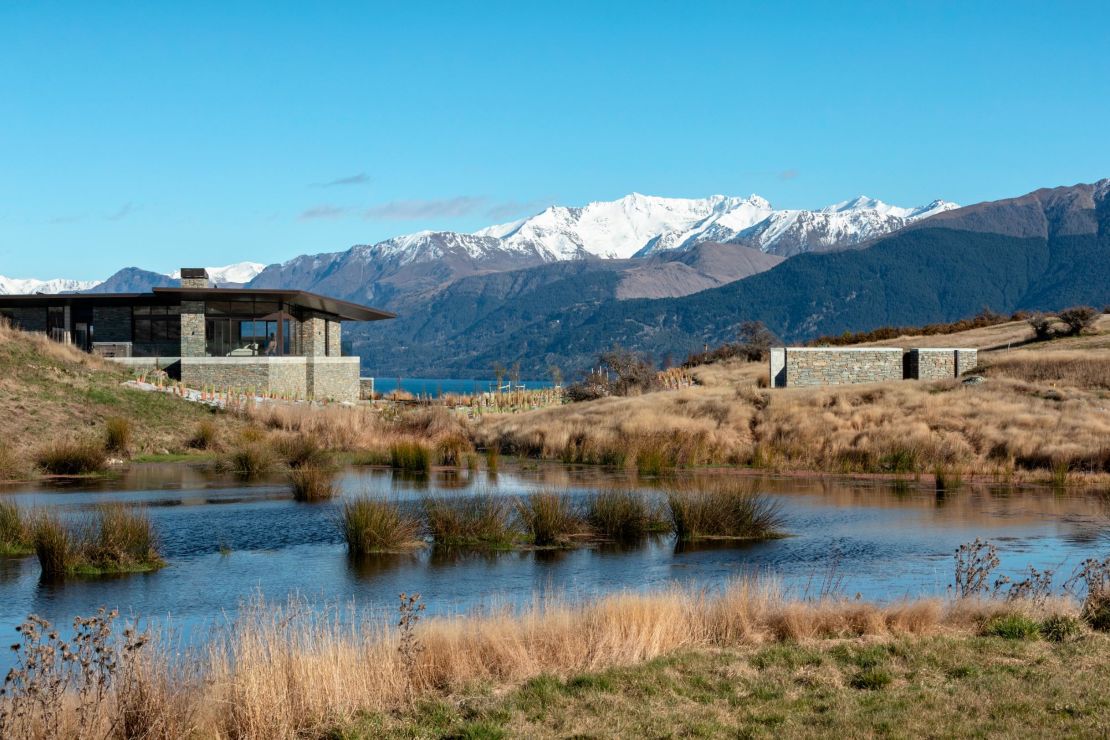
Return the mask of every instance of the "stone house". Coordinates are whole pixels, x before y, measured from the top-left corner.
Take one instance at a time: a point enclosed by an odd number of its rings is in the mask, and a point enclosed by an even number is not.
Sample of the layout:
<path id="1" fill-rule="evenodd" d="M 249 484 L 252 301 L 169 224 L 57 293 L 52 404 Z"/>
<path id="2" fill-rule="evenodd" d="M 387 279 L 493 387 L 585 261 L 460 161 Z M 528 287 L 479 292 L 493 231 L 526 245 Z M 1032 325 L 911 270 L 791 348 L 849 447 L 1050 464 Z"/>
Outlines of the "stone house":
<path id="1" fill-rule="evenodd" d="M 341 355 L 342 321 L 374 321 L 396 317 L 384 311 L 299 290 L 214 288 L 203 268 L 182 269 L 180 286 L 155 288 L 149 293 L 114 294 L 0 295 L 0 315 L 22 330 L 45 333 L 53 339 L 134 367 L 160 367 L 190 387 L 253 389 L 306 399 L 353 401 L 359 398 L 360 358 Z"/>

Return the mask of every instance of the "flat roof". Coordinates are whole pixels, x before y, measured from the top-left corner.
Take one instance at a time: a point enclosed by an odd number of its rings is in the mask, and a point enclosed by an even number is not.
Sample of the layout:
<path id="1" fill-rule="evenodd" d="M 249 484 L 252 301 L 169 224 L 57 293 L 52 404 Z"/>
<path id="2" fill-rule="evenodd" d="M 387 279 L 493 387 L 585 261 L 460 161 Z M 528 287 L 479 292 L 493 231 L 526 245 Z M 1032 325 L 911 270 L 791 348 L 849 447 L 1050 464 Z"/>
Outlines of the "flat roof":
<path id="1" fill-rule="evenodd" d="M 80 293 L 0 295 L 0 307 L 70 305 L 77 303 L 89 303 L 105 305 L 116 305 L 132 303 L 172 303 L 182 300 L 240 300 L 250 298 L 261 298 L 280 301 L 334 315 L 344 320 L 357 321 L 372 321 L 396 318 L 396 314 L 378 309 L 301 290 L 270 289 L 155 287 L 152 292 L 134 293 Z"/>

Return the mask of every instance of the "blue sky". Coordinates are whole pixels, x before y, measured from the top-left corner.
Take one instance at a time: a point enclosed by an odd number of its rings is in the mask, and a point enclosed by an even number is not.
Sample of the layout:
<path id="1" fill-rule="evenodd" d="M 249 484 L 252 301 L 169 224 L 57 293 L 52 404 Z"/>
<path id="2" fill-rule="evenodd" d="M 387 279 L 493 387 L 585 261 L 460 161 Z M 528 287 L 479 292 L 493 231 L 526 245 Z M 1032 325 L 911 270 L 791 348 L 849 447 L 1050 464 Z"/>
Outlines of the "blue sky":
<path id="1" fill-rule="evenodd" d="M 275 262 L 308 252 L 335 251 L 424 228 L 469 230 L 534 212 L 551 203 L 574 205 L 638 192 L 671 196 L 760 193 L 778 207 L 815 207 L 863 194 L 906 206 L 943 198 L 967 204 L 1110 176 L 1110 8 L 1104 3 L 576 3 L 279 3 L 61 3 L 0 0 L 0 275 L 100 278 L 127 264 L 168 271 L 186 263 Z"/>

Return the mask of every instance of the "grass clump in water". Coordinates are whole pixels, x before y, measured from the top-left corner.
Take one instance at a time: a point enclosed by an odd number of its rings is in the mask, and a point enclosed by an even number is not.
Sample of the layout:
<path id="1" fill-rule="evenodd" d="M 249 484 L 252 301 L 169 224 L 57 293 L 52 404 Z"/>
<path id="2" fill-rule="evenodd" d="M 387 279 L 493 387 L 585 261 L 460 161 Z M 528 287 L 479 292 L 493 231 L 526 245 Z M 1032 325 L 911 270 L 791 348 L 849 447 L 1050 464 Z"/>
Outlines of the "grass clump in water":
<path id="1" fill-rule="evenodd" d="M 50 443 L 38 451 L 34 458 L 36 463 L 46 474 L 61 475 L 83 475 L 101 472 L 107 467 L 107 457 L 103 445 L 93 439 L 60 439 Z"/>
<path id="2" fill-rule="evenodd" d="M 513 527 L 511 506 L 507 500 L 487 495 L 453 497 L 429 497 L 424 500 L 424 507 L 430 533 L 434 544 L 449 547 L 478 547 L 494 549 L 509 549 L 516 543 L 517 533 Z"/>
<path id="3" fill-rule="evenodd" d="M 128 508 L 120 504 L 106 504 L 98 507 L 93 515 L 74 528 L 70 528 L 54 514 L 42 512 L 33 521 L 31 527 L 32 542 L 44 576 L 51 577 L 70 575 L 94 575 L 148 571 L 157 569 L 166 565 L 158 552 L 157 537 L 145 512 Z"/>
<path id="4" fill-rule="evenodd" d="M 394 503 L 365 497 L 360 497 L 347 502 L 344 506 L 341 524 L 349 553 L 355 555 L 401 551 L 422 545 L 419 539 L 421 524 L 418 518 L 407 513 Z"/>
<path id="5" fill-rule="evenodd" d="M 248 478 L 262 475 L 272 471 L 276 465 L 276 459 L 273 451 L 269 445 L 262 441 L 246 441 L 233 449 L 220 461 L 219 466 L 222 470 Z"/>
<path id="6" fill-rule="evenodd" d="M 34 552 L 30 534 L 30 529 L 20 508 L 12 502 L 0 501 L 0 556 L 21 556 L 30 554 Z"/>
<path id="7" fill-rule="evenodd" d="M 323 501 L 332 498 L 337 492 L 335 466 L 326 465 L 311 465 L 294 468 L 289 474 L 292 485 L 295 500 L 303 502 Z"/>
<path id="8" fill-rule="evenodd" d="M 603 537 L 619 541 L 634 541 L 642 538 L 650 533 L 668 531 L 671 526 L 650 503 L 645 496 L 634 491 L 624 490 L 600 491 L 590 499 L 587 508 L 587 520 L 596 533 Z"/>
<path id="9" fill-rule="evenodd" d="M 776 502 L 761 494 L 753 486 L 727 481 L 674 488 L 668 492 L 668 502 L 673 530 L 681 542 L 703 539 L 768 539 L 782 536 L 781 527 L 784 519 Z"/>
<path id="10" fill-rule="evenodd" d="M 538 546 L 547 546 L 567 543 L 573 536 L 581 533 L 583 529 L 583 518 L 569 495 L 550 492 L 536 492 L 516 501 L 516 508 L 525 532 L 530 536 L 532 543 Z"/>
<path id="11" fill-rule="evenodd" d="M 393 444 L 390 448 L 390 462 L 393 468 L 414 472 L 428 473 L 432 466 L 432 452 L 426 444 L 418 441 L 401 441 Z"/>

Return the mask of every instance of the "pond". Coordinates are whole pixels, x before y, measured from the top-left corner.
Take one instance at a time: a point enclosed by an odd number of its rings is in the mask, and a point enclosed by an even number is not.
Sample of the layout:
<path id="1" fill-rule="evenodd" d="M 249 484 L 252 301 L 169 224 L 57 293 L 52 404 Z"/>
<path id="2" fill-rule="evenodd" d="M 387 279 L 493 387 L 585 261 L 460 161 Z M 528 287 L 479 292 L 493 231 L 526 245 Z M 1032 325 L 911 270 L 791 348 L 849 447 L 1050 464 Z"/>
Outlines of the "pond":
<path id="1" fill-rule="evenodd" d="M 30 612 L 61 625 L 100 606 L 119 607 L 121 614 L 170 619 L 186 631 L 232 616 L 243 601 L 260 594 L 279 604 L 294 594 L 322 604 L 352 604 L 384 614 L 394 609 L 398 593 L 419 591 L 431 613 L 461 613 L 488 604 L 526 604 L 551 593 L 574 600 L 623 589 L 652 590 L 675 583 L 712 589 L 745 574 L 773 575 L 797 595 L 814 594 L 833 581 L 848 595 L 880 600 L 944 593 L 952 579 L 953 553 L 960 544 L 981 537 L 999 545 L 1003 570 L 1014 575 L 1031 565 L 1056 570 L 1058 584 L 1086 557 L 1105 557 L 1110 546 L 1110 509 L 1105 498 L 1087 491 L 1055 492 L 1050 489 L 966 488 L 946 496 L 913 484 L 821 478 L 767 477 L 755 479 L 759 489 L 780 503 L 789 537 L 767 541 L 678 548 L 670 536 L 658 536 L 636 546 L 599 546 L 570 550 L 481 553 L 426 550 L 409 555 L 387 555 L 350 560 L 337 525 L 343 498 L 363 494 L 413 502 L 430 493 L 519 495 L 536 490 L 560 490 L 584 496 L 603 487 L 634 486 L 658 493 L 659 483 L 597 468 L 550 465 L 509 466 L 498 476 L 447 470 L 416 478 L 384 469 L 360 468 L 343 471 L 340 499 L 318 504 L 297 503 L 281 477 L 247 484 L 189 465 L 135 464 L 118 478 L 60 487 L 45 484 L 0 490 L 0 495 L 26 508 L 53 507 L 77 515 L 104 501 L 146 505 L 169 566 L 155 573 L 49 582 L 41 578 L 36 558 L 0 559 L 0 635 L 7 635 Z M 698 475 L 734 475 L 723 470 Z"/>

